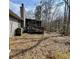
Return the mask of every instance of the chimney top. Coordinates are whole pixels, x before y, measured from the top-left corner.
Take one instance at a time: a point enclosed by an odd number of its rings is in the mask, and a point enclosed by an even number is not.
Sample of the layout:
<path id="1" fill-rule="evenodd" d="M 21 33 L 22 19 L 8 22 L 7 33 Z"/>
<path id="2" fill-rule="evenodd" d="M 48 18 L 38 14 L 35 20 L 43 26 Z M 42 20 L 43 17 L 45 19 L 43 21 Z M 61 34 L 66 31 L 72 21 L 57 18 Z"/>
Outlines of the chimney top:
<path id="1" fill-rule="evenodd" d="M 23 2 L 22 5 L 23 6 L 24 6 Z"/>

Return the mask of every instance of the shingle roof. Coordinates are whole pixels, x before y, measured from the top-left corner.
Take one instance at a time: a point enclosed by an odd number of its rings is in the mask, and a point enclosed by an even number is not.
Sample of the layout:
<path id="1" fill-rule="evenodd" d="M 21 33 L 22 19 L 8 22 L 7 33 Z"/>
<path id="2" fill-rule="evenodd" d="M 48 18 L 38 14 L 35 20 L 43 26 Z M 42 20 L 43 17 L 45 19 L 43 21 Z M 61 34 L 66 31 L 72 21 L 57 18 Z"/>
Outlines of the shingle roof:
<path id="1" fill-rule="evenodd" d="M 20 20 L 21 21 L 22 20 L 23 22 L 23 19 L 17 15 L 11 10 L 9 8 L 9 17 L 12 16 L 14 18 L 16 18 L 16 20 Z"/>

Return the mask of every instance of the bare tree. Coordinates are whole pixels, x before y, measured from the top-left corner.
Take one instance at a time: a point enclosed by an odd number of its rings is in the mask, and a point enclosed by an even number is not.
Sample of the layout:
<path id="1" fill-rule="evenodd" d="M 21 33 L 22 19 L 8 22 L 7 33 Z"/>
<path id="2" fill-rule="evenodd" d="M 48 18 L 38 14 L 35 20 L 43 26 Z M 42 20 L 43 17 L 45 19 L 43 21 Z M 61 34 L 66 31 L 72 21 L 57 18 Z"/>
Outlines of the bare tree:
<path id="1" fill-rule="evenodd" d="M 36 5 L 35 14 L 35 19 L 37 20 L 41 20 L 41 5 L 37 6 Z"/>
<path id="2" fill-rule="evenodd" d="M 70 4 L 69 0 L 64 0 L 65 5 L 64 10 L 64 16 L 63 29 L 63 34 L 65 35 L 69 35 L 70 31 Z"/>
<path id="3" fill-rule="evenodd" d="M 69 0 L 61 0 L 63 1 L 59 0 L 41 0 L 40 7 L 41 5 L 41 10 L 40 11 L 41 13 L 38 12 L 37 14 L 39 15 L 40 13 L 41 17 L 38 18 L 41 18 L 42 22 L 42 26 L 44 26 L 45 30 L 50 32 L 53 31 L 51 32 L 56 32 L 66 35 L 68 35 L 70 31 L 69 32 L 70 25 L 69 27 L 70 21 L 70 7 Z M 59 8 L 62 7 L 63 6 L 65 7 L 63 7 L 64 11 L 63 11 Z M 65 5 L 66 6 L 64 6 L 64 5 Z M 37 8 L 37 10 L 38 10 L 38 9 Z M 63 15 L 64 15 L 64 16 L 63 17 Z"/>

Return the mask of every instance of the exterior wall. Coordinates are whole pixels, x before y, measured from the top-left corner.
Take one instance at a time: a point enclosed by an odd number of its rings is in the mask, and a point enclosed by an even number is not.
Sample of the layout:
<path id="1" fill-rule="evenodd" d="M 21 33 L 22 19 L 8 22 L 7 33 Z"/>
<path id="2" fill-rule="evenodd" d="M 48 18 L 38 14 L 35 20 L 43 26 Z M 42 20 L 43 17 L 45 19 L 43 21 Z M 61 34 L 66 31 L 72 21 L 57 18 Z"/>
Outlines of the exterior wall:
<path id="1" fill-rule="evenodd" d="M 21 23 L 17 21 L 17 20 L 11 17 L 9 17 L 9 35 L 10 37 L 14 36 L 15 30 L 16 28 L 21 27 Z"/>

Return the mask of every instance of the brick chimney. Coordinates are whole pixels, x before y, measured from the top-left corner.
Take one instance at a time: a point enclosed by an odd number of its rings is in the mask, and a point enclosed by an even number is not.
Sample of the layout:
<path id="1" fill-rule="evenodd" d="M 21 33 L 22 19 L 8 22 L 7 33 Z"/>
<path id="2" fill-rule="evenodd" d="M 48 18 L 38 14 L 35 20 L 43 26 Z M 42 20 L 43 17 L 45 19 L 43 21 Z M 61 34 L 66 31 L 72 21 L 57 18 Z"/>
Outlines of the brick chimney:
<path id="1" fill-rule="evenodd" d="M 24 20 L 24 28 L 25 26 L 25 16 L 24 12 L 25 12 L 24 6 L 23 2 L 20 8 L 20 15 L 23 20 Z"/>

